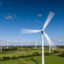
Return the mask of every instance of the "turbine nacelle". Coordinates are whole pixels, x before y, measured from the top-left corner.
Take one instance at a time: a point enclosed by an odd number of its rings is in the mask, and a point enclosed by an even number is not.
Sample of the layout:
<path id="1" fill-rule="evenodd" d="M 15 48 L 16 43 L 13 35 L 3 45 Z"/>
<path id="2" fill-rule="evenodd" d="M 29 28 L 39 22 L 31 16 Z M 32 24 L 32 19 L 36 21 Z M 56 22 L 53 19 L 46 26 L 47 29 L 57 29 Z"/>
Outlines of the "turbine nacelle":
<path id="1" fill-rule="evenodd" d="M 41 31 L 42 35 L 44 32 L 45 31 Z"/>

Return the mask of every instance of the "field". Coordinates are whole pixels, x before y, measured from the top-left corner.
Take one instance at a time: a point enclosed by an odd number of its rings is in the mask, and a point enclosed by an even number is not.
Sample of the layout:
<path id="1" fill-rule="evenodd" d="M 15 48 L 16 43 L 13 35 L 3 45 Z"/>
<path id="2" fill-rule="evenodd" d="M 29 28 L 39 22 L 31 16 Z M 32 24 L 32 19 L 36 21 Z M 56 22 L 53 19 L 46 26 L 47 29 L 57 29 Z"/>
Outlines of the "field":
<path id="1" fill-rule="evenodd" d="M 36 49 L 31 48 L 27 49 L 28 48 L 25 48 L 21 49 L 23 48 L 19 48 L 15 50 L 10 50 L 4 51 L 1 53 L 0 54 L 0 64 L 42 64 L 41 61 L 42 63 L 41 54 L 41 49 L 39 48 L 35 50 Z M 59 55 L 63 52 L 63 51 L 64 49 L 60 49 L 54 52 L 49 53 L 47 48 L 46 50 L 45 48 L 45 64 L 64 64 L 64 55 L 63 57 Z M 63 54 L 64 54 L 64 53 L 63 53 Z"/>

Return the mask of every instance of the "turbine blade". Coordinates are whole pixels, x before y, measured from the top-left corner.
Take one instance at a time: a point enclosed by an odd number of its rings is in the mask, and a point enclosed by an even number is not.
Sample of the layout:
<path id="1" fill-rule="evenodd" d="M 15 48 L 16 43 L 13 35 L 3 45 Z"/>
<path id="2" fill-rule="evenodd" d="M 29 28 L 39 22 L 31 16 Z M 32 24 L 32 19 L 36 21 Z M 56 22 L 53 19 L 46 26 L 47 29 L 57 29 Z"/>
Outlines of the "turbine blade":
<path id="1" fill-rule="evenodd" d="M 30 33 L 36 33 L 41 32 L 41 30 L 37 30 L 27 29 L 23 29 L 22 28 L 21 33 L 25 34 Z"/>
<path id="2" fill-rule="evenodd" d="M 48 35 L 44 32 L 44 34 L 49 44 L 50 49 L 54 50 L 55 47 L 56 49 L 56 47 Z"/>
<path id="3" fill-rule="evenodd" d="M 50 12 L 49 14 L 43 27 L 43 31 L 44 31 L 48 24 L 50 22 L 54 15 L 54 12 Z"/>
<path id="4" fill-rule="evenodd" d="M 44 32 L 44 34 L 47 40 L 50 45 L 53 45 L 53 43 L 49 36 Z"/>

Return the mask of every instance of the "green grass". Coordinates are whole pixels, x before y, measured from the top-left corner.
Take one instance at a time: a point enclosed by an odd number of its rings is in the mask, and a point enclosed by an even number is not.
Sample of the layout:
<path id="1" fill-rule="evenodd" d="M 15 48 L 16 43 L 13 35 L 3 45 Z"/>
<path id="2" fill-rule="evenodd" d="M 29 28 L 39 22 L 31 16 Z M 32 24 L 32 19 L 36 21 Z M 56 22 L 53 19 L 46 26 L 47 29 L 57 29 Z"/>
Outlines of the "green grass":
<path id="1" fill-rule="evenodd" d="M 23 58 L 22 60 L 22 58 L 14 60 L 11 60 L 1 61 L 0 64 L 37 64 L 35 63 L 41 64 L 42 60 L 41 62 L 41 56 L 37 56 L 35 57 L 27 58 Z M 63 57 L 53 56 L 45 56 L 45 64 L 64 64 L 64 58 Z"/>
<path id="2" fill-rule="evenodd" d="M 41 50 L 24 50 L 20 51 L 13 51 L 0 54 L 0 58 L 5 57 L 10 57 L 17 56 L 15 57 L 21 56 L 33 54 L 34 52 L 38 52 L 41 53 Z"/>
<path id="3" fill-rule="evenodd" d="M 25 64 L 25 63 L 19 60 L 8 60 L 4 61 L 1 61 L 0 64 Z"/>
<path id="4" fill-rule="evenodd" d="M 42 61 L 41 56 L 34 56 L 34 57 L 20 58 L 14 60 L 10 59 L 8 60 L 0 61 L 0 64 L 42 64 Z M 22 49 L 24 50 L 19 50 L 11 51 L 7 51 L 1 54 L 0 53 L 0 58 L 7 57 L 11 57 L 15 56 L 15 57 L 28 55 L 33 54 L 35 52 L 37 52 L 42 53 L 41 49 L 35 50 L 31 50 L 33 49 L 28 50 Z M 53 55 L 55 54 L 48 56 L 45 56 L 45 64 L 64 64 L 64 57 L 63 57 Z M 58 49 L 59 52 L 62 51 L 64 50 L 64 49 L 62 50 L 60 48 L 60 51 Z M 47 50 L 45 50 L 45 53 L 49 51 Z M 57 55 L 58 53 L 56 54 Z"/>
<path id="5" fill-rule="evenodd" d="M 53 56 L 45 56 L 45 64 L 64 64 L 64 58 L 63 57 Z M 37 57 L 34 57 L 35 60 L 40 64 L 41 64 L 41 56 Z"/>

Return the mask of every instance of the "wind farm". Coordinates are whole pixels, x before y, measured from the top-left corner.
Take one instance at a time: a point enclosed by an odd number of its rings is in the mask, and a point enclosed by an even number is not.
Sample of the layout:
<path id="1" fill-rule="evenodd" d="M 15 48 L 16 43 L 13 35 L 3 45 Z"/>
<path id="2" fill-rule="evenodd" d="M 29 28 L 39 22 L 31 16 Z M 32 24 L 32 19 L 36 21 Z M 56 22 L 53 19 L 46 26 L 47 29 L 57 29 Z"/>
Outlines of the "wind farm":
<path id="1" fill-rule="evenodd" d="M 1 0 L 0 3 L 0 64 L 64 64 L 64 29 L 63 31 L 64 27 L 64 7 L 63 9 L 64 5 L 64 1 L 62 0 L 57 1 L 53 0 L 52 1 L 50 0 L 8 0 L 4 1 L 6 0 Z"/>

